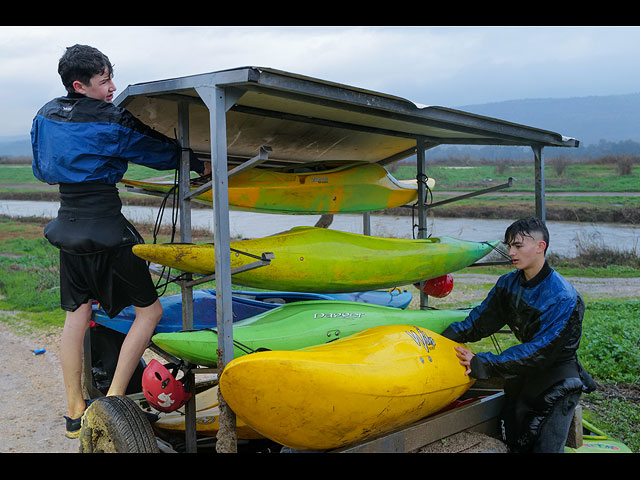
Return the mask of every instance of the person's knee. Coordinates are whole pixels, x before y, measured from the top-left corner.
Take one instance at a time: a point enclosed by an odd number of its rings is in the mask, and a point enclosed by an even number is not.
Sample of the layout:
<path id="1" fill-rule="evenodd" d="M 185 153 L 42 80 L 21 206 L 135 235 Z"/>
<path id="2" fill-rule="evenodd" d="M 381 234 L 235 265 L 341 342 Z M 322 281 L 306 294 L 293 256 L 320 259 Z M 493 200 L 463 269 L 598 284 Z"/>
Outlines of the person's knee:
<path id="1" fill-rule="evenodd" d="M 163 308 L 159 300 L 156 300 L 152 305 L 145 307 L 135 307 L 136 313 L 136 320 L 140 319 L 146 323 L 152 323 L 154 326 L 158 324 L 163 314 Z"/>
<path id="2" fill-rule="evenodd" d="M 81 305 L 75 310 L 66 312 L 65 323 L 69 326 L 77 328 L 85 329 L 89 327 L 91 321 L 91 317 L 92 311 L 91 301 Z"/>

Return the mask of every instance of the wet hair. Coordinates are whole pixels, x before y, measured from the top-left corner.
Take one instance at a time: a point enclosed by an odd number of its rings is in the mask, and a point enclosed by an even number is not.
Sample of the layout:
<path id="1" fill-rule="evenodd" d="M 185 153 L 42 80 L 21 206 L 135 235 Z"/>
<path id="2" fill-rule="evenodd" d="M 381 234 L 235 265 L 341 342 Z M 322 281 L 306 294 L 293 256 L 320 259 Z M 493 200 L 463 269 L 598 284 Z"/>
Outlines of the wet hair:
<path id="1" fill-rule="evenodd" d="M 65 89 L 70 93 L 74 92 L 73 82 L 77 80 L 88 86 L 92 77 L 103 73 L 106 69 L 110 76 L 113 74 L 113 67 L 107 56 L 94 47 L 77 44 L 67 48 L 65 52 L 59 61 L 58 67 L 58 71 Z"/>
<path id="2" fill-rule="evenodd" d="M 532 237 L 532 233 L 540 233 L 546 244 L 545 251 L 545 255 L 549 245 L 549 232 L 544 222 L 540 219 L 536 217 L 528 217 L 516 221 L 507 228 L 505 232 L 504 243 L 510 244 L 518 235 Z"/>

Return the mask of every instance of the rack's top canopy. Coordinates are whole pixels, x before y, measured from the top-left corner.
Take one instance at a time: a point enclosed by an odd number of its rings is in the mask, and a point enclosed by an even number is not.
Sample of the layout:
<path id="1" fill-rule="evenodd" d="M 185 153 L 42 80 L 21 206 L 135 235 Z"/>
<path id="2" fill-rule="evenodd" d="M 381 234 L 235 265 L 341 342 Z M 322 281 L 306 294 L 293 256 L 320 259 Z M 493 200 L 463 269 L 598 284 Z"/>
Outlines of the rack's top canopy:
<path id="1" fill-rule="evenodd" d="M 580 142 L 554 132 L 438 106 L 423 106 L 398 97 L 263 67 L 242 67 L 221 71 L 130 85 L 116 98 L 115 103 L 126 108 L 148 125 L 170 137 L 175 137 L 178 130 L 178 103 L 183 102 L 189 105 L 189 138 L 191 149 L 207 156 L 211 151 L 210 111 L 201 94 L 214 86 L 224 88 L 226 100 L 226 128 L 228 157 L 241 159 L 254 157 L 261 146 L 271 146 L 270 159 L 291 162 L 342 160 L 357 160 L 385 163 L 412 155 L 416 147 L 416 139 L 423 138 L 427 147 L 443 144 L 577 147 Z"/>

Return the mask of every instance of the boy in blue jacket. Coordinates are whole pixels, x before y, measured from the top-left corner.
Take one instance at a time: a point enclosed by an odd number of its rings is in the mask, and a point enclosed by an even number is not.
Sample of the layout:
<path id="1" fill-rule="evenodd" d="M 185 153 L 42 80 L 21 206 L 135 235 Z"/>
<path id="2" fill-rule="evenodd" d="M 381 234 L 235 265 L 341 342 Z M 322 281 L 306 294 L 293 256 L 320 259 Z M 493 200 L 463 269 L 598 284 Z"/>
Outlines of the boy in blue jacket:
<path id="1" fill-rule="evenodd" d="M 87 404 L 81 389 L 81 374 L 84 336 L 90 323 L 92 300 L 96 300 L 111 318 L 131 304 L 136 308 L 136 318 L 122 345 L 117 367 L 107 395 L 123 395 L 134 371 L 162 314 L 162 309 L 146 263 L 131 253 L 131 246 L 145 241 L 121 213 L 121 203 L 116 185 L 125 174 L 129 161 L 164 171 L 178 168 L 182 150 L 178 143 L 146 126 L 126 110 L 112 104 L 115 89 L 113 69 L 108 57 L 95 48 L 84 45 L 75 45 L 66 49 L 59 62 L 58 71 L 68 95 L 50 101 L 40 109 L 33 121 L 31 133 L 34 175 L 43 182 L 59 185 L 60 205 L 58 216 L 45 227 L 44 236 L 60 250 L 60 286 L 61 308 L 67 312 L 61 342 L 61 360 L 69 413 L 66 417 L 67 437 L 78 438 L 81 418 Z M 202 163 L 194 159 L 191 168 L 202 172 Z"/>
<path id="2" fill-rule="evenodd" d="M 466 374 L 478 379 L 502 376 L 505 380 L 505 393 L 506 405 L 503 414 L 504 439 L 513 452 L 563 452 L 575 408 L 583 391 L 588 392 L 595 389 L 595 383 L 578 361 L 577 352 L 581 337 L 584 302 L 573 286 L 548 265 L 545 256 L 549 243 L 549 234 L 544 222 L 533 217 L 516 221 L 505 231 L 505 242 L 509 247 L 509 254 L 516 269 L 500 278 L 481 305 L 472 310 L 466 320 L 452 324 L 442 333 L 445 337 L 461 343 L 474 342 L 491 335 L 507 324 L 520 343 L 498 354 L 487 352 L 475 354 L 463 347 L 456 347 L 460 362 L 466 369 Z"/>

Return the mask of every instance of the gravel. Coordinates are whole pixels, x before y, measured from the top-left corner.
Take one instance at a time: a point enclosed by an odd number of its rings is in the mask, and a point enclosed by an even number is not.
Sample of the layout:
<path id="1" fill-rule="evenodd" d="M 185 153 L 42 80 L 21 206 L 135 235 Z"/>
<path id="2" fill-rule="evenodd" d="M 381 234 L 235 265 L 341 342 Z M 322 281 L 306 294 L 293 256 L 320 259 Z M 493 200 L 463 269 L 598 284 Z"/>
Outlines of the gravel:
<path id="1" fill-rule="evenodd" d="M 0 419 L 0 453 L 78 453 L 79 441 L 65 437 L 65 423 L 63 417 L 66 413 L 66 400 L 61 370 L 57 354 L 57 344 L 59 337 L 47 336 L 25 336 L 14 333 L 4 322 L 0 321 L 0 334 L 2 338 L 2 348 L 0 348 L 0 362 L 3 366 L 3 378 L 0 384 L 0 398 L 3 404 Z M 34 355 L 31 350 L 45 348 L 45 353 Z M 3 316 L 9 314 L 2 311 Z"/>

